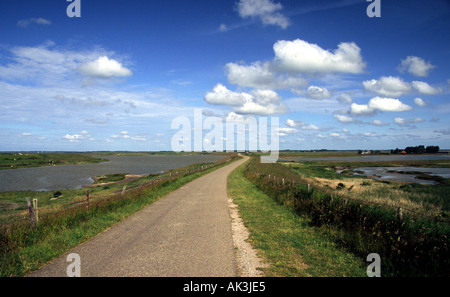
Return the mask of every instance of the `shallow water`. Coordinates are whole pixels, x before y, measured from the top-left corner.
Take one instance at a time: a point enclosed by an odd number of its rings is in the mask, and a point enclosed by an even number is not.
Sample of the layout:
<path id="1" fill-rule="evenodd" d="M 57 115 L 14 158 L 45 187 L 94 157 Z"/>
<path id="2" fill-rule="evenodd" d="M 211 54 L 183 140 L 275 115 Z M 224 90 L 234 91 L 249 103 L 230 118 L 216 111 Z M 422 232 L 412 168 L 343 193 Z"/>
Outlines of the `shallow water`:
<path id="1" fill-rule="evenodd" d="M 25 190 L 40 191 L 82 188 L 93 183 L 92 177 L 100 175 L 120 173 L 135 174 L 146 174 L 159 173 L 166 170 L 179 168 L 198 163 L 209 163 L 217 161 L 225 157 L 222 155 L 125 155 L 119 156 L 113 156 L 101 157 L 110 161 L 94 164 L 68 165 L 63 165 L 48 167 L 38 167 L 7 170 L 0 170 L 0 192 L 9 191 L 21 191 Z"/>
<path id="2" fill-rule="evenodd" d="M 414 167 L 363 167 L 354 169 L 354 171 L 359 171 L 363 172 L 362 175 L 375 179 L 390 180 L 406 182 L 410 182 L 422 184 L 435 184 L 434 180 L 427 180 L 416 178 L 417 174 L 401 173 L 397 173 L 401 171 L 406 172 L 420 172 L 427 173 L 433 176 L 440 176 L 444 178 L 450 178 L 450 168 L 436 168 Z M 359 173 L 354 173 L 357 175 Z"/>
<path id="3" fill-rule="evenodd" d="M 440 160 L 450 160 L 450 155 L 446 154 L 438 155 L 374 155 L 366 156 L 344 157 L 334 157 L 312 158 L 284 158 L 279 161 L 286 161 L 284 162 L 293 161 L 355 161 L 359 162 L 370 161 L 409 161 Z"/>

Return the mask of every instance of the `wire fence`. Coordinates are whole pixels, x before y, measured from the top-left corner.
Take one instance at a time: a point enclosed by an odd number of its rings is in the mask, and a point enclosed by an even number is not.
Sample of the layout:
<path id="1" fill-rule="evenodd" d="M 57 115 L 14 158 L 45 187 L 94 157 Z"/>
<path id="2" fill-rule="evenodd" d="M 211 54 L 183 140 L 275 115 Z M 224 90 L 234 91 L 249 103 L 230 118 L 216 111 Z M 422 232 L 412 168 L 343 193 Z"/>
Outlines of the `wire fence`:
<path id="1" fill-rule="evenodd" d="M 282 191 L 286 191 L 292 187 L 302 186 L 306 188 L 308 192 L 313 190 L 315 188 L 331 196 L 331 198 L 335 197 L 339 197 L 342 199 L 355 202 L 359 204 L 363 204 L 382 207 L 387 207 L 395 210 L 398 212 L 398 216 L 402 218 L 404 213 L 409 213 L 431 220 L 436 220 L 437 218 L 434 214 L 434 216 L 417 211 L 417 209 L 411 209 L 404 206 L 396 205 L 392 205 L 385 203 L 379 203 L 377 202 L 359 199 L 346 195 L 341 192 L 334 191 L 331 189 L 314 184 L 284 178 L 271 174 L 260 173 L 256 172 L 252 172 L 251 174 L 255 176 L 260 179 L 263 179 L 267 182 L 273 183 L 275 187 L 281 187 Z M 443 222 L 450 223 L 450 219 L 447 219 L 440 217 L 438 221 Z"/>
<path id="2" fill-rule="evenodd" d="M 122 189 L 113 192 L 105 197 L 101 198 L 96 197 L 89 192 L 90 188 L 86 190 L 86 195 L 85 199 L 70 202 L 66 204 L 62 205 L 58 208 L 45 212 L 41 212 L 41 216 L 46 216 L 59 215 L 64 212 L 74 208 L 82 204 L 86 204 L 86 211 L 89 212 L 89 205 L 94 206 L 103 201 L 124 198 L 128 193 L 135 192 L 139 195 L 143 193 L 143 191 L 149 191 L 166 182 L 171 182 L 178 178 L 205 171 L 209 169 L 217 167 L 229 162 L 236 158 L 237 154 L 228 154 L 227 156 L 213 163 L 195 164 L 186 168 L 184 168 L 169 170 L 160 174 L 154 175 L 152 179 L 130 186 L 124 185 Z M 28 207 L 28 213 L 18 212 L 14 214 L 11 211 L 8 216 L 4 217 L 0 220 L 0 225 L 6 226 L 12 224 L 26 224 L 28 220 L 32 225 L 36 225 L 37 220 L 39 219 L 37 215 L 38 211 L 37 206 L 33 208 Z M 103 184 L 98 184 L 97 187 L 106 186 Z"/>

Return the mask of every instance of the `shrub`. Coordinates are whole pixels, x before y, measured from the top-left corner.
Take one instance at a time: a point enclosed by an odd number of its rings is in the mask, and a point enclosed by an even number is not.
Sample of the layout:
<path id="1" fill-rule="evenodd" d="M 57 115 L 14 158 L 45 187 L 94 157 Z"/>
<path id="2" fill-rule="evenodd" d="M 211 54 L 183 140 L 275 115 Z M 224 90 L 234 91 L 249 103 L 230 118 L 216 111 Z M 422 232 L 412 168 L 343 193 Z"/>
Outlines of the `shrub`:
<path id="1" fill-rule="evenodd" d="M 336 188 L 339 190 L 345 188 L 346 187 L 345 184 L 341 183 L 339 183 Z"/>

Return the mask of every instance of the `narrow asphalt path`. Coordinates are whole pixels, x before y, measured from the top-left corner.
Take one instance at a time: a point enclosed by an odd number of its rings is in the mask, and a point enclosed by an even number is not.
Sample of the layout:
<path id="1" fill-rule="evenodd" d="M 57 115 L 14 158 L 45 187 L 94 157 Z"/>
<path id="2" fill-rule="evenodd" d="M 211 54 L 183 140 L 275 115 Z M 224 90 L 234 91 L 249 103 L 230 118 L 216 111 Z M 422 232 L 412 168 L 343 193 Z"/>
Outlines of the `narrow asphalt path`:
<path id="1" fill-rule="evenodd" d="M 67 276 L 67 268 L 72 262 L 67 262 L 67 254 L 74 253 L 79 255 L 81 263 L 80 270 L 82 277 L 166 277 L 236 277 L 236 260 L 233 243 L 232 230 L 227 195 L 227 176 L 249 158 L 244 158 L 197 179 L 157 201 L 88 241 L 75 248 L 65 255 L 44 266 L 39 270 L 29 275 L 43 277 L 51 276 L 58 277 Z"/>

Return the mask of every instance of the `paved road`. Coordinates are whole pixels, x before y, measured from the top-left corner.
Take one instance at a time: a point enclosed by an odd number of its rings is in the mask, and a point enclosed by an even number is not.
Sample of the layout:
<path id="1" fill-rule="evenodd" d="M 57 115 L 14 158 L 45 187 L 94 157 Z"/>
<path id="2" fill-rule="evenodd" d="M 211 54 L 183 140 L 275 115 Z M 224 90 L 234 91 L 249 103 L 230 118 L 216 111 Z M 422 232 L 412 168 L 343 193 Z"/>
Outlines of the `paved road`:
<path id="1" fill-rule="evenodd" d="M 226 182 L 228 174 L 248 159 L 244 158 L 193 181 L 161 199 L 66 254 L 43 267 L 28 276 L 67 276 L 67 266 L 72 263 L 67 261 L 67 255 L 74 252 L 80 256 L 81 264 L 81 276 L 93 276 L 98 277 L 107 276 L 132 277 L 136 276 L 181 277 L 231 277 L 236 276 L 236 265 L 227 195 Z"/>

